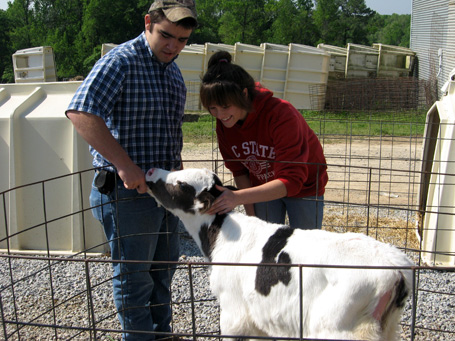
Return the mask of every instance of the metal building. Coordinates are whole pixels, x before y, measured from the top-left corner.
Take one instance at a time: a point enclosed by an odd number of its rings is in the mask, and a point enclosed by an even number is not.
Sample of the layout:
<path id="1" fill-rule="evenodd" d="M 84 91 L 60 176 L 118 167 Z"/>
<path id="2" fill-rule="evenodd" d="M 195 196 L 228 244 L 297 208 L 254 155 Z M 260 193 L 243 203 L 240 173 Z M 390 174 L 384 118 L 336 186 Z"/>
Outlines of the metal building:
<path id="1" fill-rule="evenodd" d="M 416 72 L 419 79 L 427 80 L 436 82 L 439 89 L 443 87 L 451 72 L 455 67 L 455 52 L 452 46 L 455 46 L 455 0 L 412 0 L 412 7 L 411 30 L 410 48 L 417 53 L 418 63 Z M 440 91 L 439 96 L 443 93 Z"/>

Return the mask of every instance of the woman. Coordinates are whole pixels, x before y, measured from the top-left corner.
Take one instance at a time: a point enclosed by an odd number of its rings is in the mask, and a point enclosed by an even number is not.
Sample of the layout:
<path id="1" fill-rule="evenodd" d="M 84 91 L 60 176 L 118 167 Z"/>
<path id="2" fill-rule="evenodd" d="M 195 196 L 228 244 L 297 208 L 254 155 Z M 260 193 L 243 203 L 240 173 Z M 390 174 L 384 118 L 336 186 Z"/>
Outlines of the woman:
<path id="1" fill-rule="evenodd" d="M 323 194 L 328 180 L 326 163 L 321 144 L 300 113 L 288 102 L 273 96 L 272 92 L 262 87 L 240 66 L 233 64 L 231 55 L 225 51 L 219 51 L 210 58 L 207 71 L 202 80 L 200 91 L 201 103 L 217 120 L 216 130 L 220 151 L 227 167 L 233 174 L 238 191 L 232 191 L 226 188 L 220 187 L 223 193 L 216 201 L 208 213 L 226 213 L 242 203 L 248 215 L 255 215 L 264 220 L 283 224 L 288 213 L 290 227 L 308 229 L 321 228 L 323 215 Z"/>

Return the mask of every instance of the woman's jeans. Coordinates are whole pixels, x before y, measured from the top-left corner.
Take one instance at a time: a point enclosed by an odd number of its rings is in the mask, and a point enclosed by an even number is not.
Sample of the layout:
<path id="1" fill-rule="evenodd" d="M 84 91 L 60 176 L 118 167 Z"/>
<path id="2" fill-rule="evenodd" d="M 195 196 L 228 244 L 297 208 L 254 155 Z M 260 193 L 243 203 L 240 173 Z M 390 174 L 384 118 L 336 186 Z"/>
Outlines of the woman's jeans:
<path id="1" fill-rule="evenodd" d="M 117 189 L 110 195 L 101 194 L 93 184 L 90 199 L 93 215 L 102 223 L 111 249 L 112 260 L 128 261 L 124 263 L 113 263 L 114 274 L 113 281 L 114 300 L 118 312 L 118 316 L 124 332 L 122 337 L 126 340 L 153 340 L 161 336 L 149 332 L 171 332 L 170 284 L 176 266 L 165 261 L 177 261 L 179 256 L 179 237 L 177 232 L 179 220 L 163 208 L 158 206 L 155 200 L 149 194 L 140 194 L 135 190 L 126 190 L 119 179 Z M 158 261 L 163 263 L 152 263 L 152 261 Z"/>
<path id="2" fill-rule="evenodd" d="M 311 229 L 321 229 L 323 216 L 324 202 L 324 196 L 310 196 L 312 197 L 298 198 L 289 198 L 287 197 L 266 202 L 254 204 L 255 212 L 256 216 L 263 220 L 273 223 L 284 224 L 285 222 L 286 213 L 288 214 L 289 224 L 292 228 Z"/>

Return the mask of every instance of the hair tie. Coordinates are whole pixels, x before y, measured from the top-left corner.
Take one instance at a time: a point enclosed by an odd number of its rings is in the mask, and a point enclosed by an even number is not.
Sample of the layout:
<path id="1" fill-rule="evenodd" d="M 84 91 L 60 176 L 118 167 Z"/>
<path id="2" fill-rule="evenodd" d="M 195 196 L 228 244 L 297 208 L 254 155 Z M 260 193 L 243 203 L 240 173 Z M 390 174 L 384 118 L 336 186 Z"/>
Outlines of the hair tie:
<path id="1" fill-rule="evenodd" d="M 219 62 L 220 63 L 224 62 L 227 63 L 228 63 L 228 60 L 226 59 L 220 59 Z"/>

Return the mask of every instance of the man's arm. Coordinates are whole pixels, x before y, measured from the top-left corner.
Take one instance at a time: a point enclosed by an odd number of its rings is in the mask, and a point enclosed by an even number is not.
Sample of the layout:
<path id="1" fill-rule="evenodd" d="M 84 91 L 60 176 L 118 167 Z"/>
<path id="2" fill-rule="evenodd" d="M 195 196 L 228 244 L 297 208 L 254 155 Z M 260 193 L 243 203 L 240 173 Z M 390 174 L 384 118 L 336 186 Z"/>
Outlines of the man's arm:
<path id="1" fill-rule="evenodd" d="M 123 148 L 114 138 L 107 127 L 103 119 L 95 115 L 78 111 L 68 111 L 66 114 L 71 121 L 79 135 L 110 162 L 116 167 L 118 174 L 124 183 L 125 187 L 131 189 L 136 189 L 140 193 L 144 193 L 148 190 L 145 181 L 145 175 L 141 168 L 134 163 Z"/>

